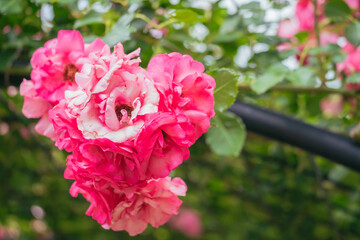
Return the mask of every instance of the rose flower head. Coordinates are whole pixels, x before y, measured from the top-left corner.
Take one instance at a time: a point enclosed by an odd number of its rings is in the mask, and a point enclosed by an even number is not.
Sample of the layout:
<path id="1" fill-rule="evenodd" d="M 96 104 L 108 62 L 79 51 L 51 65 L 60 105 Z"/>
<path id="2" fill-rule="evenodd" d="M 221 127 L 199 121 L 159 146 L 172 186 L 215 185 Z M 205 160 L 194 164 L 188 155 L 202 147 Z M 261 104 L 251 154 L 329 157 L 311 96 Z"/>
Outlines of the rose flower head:
<path id="1" fill-rule="evenodd" d="M 49 109 L 58 104 L 60 100 L 64 98 L 64 92 L 67 90 L 73 90 L 77 88 L 75 81 L 75 75 L 81 68 L 84 63 L 88 61 L 88 57 L 89 53 L 99 51 L 106 45 L 98 38 L 90 44 L 84 44 L 81 34 L 77 31 L 60 30 L 57 38 L 50 40 L 42 47 L 36 50 L 33 55 L 30 62 L 33 69 L 31 73 L 31 80 L 24 79 L 20 87 L 20 94 L 25 97 L 23 108 L 22 110 L 24 115 L 29 118 L 42 118 L 36 126 L 37 132 L 53 139 L 57 137 L 54 133 L 51 124 L 49 123 L 47 114 Z"/>

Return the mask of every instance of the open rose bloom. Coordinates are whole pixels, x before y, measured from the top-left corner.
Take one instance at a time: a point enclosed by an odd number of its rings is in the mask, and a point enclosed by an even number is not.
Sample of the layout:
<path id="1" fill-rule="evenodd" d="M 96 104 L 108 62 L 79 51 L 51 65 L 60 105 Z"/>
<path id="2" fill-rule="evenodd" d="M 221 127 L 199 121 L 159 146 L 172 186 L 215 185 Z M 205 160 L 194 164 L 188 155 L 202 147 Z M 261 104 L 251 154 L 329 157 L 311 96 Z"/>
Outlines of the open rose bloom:
<path id="1" fill-rule="evenodd" d="M 178 196 L 184 196 L 186 192 L 186 185 L 180 178 L 168 178 L 169 173 L 189 157 L 189 147 L 210 127 L 210 118 L 214 116 L 214 103 L 213 92 L 216 84 L 212 77 L 204 73 L 204 66 L 190 57 L 176 53 L 157 55 L 150 62 L 147 69 L 140 67 L 140 48 L 129 54 L 125 54 L 122 44 L 118 43 L 113 50 L 99 39 L 86 45 L 78 31 L 60 31 L 57 38 L 49 41 L 34 53 L 31 62 L 33 69 L 30 80 L 24 80 L 21 86 L 21 93 L 25 98 L 23 109 L 24 115 L 30 118 L 41 118 L 36 127 L 37 132 L 54 140 L 56 147 L 72 153 L 68 156 L 65 178 L 75 180 L 70 190 L 71 196 L 83 195 L 91 204 L 86 214 L 92 216 L 105 228 L 118 231 L 125 230 L 132 236 L 144 231 L 148 224 L 158 227 L 166 222 L 172 215 L 176 214 L 181 202 Z"/>

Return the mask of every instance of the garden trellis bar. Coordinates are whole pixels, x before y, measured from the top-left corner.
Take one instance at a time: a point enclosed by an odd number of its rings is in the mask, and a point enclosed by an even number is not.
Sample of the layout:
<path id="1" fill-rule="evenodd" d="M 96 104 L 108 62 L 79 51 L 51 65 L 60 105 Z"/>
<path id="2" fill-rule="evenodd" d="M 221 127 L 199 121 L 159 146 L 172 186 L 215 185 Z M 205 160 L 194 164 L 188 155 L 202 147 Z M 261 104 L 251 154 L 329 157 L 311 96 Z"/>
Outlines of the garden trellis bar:
<path id="1" fill-rule="evenodd" d="M 299 120 L 252 105 L 242 102 L 236 101 L 229 110 L 242 118 L 248 130 L 257 134 L 295 146 L 315 154 L 326 158 L 332 161 L 350 168 L 356 171 L 360 172 L 360 147 L 351 139 L 342 135 L 333 133 L 325 129 L 322 129 L 303 122 Z"/>

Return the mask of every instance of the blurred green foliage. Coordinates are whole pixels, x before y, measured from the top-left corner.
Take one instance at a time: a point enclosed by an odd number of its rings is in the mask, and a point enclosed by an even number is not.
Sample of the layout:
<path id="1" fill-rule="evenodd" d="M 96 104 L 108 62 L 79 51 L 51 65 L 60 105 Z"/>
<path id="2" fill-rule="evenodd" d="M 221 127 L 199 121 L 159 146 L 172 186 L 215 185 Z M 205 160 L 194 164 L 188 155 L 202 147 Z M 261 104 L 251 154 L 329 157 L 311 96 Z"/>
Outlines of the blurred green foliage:
<path id="1" fill-rule="evenodd" d="M 340 86 L 337 97 L 344 103 L 341 113 L 336 116 L 325 115 L 320 109 L 321 101 L 337 90 L 319 91 L 316 76 L 319 64 L 316 55 L 323 54 L 327 72 L 334 71 L 335 64 L 342 56 L 338 47 L 329 45 L 312 49 L 307 57 L 311 65 L 290 69 L 284 65 L 283 61 L 296 55 L 296 50 L 277 52 L 275 46 L 286 41 L 275 35 L 277 23 L 265 17 L 271 11 L 279 11 L 289 5 L 289 1 L 250 1 L 245 4 L 236 4 L 228 9 L 224 9 L 224 1 L 106 0 L 99 1 L 89 0 L 0 0 L 0 70 L 2 78 L 0 96 L 0 239 L 131 239 L 126 232 L 115 232 L 103 229 L 97 222 L 85 215 L 88 204 L 82 197 L 72 198 L 68 192 L 71 182 L 63 178 L 67 153 L 57 150 L 51 141 L 34 133 L 35 120 L 29 120 L 21 115 L 22 98 L 18 95 L 19 76 L 29 76 L 30 71 L 29 60 L 34 50 L 56 36 L 59 29 L 79 29 L 87 42 L 99 37 L 112 46 L 121 40 L 127 52 L 141 48 L 142 67 L 146 66 L 151 57 L 156 54 L 175 51 L 190 55 L 195 59 L 204 63 L 208 71 L 217 74 L 218 87 L 224 85 L 225 91 L 218 88 L 217 111 L 221 112 L 229 106 L 235 98 L 281 112 L 334 131 L 345 134 L 358 123 L 360 115 L 358 110 L 359 98 L 356 94 L 344 92 Z M 218 113 L 206 140 L 203 136 L 191 149 L 191 158 L 172 173 L 183 178 L 188 185 L 187 197 L 182 198 L 186 207 L 196 209 L 200 214 L 205 228 L 201 240 L 261 239 L 358 239 L 360 232 L 360 175 L 352 171 L 295 148 L 248 133 L 242 153 L 237 156 L 243 144 L 245 133 L 242 123 L 231 115 Z M 132 239 L 186 239 L 184 235 L 166 225 L 156 229 L 149 227 L 143 234 Z M 216 137 L 227 131 L 232 135 L 233 145 L 227 150 L 216 144 Z M 350 40 L 357 41 L 356 32 L 350 30 L 357 27 L 356 22 L 347 29 Z M 326 12 L 331 15 L 336 10 L 329 5 Z M 306 39 L 308 34 L 298 34 L 298 40 Z M 217 69 L 222 67 L 231 68 L 230 72 Z M 219 129 L 219 120 L 226 129 Z M 327 81 L 334 81 L 330 73 Z"/>

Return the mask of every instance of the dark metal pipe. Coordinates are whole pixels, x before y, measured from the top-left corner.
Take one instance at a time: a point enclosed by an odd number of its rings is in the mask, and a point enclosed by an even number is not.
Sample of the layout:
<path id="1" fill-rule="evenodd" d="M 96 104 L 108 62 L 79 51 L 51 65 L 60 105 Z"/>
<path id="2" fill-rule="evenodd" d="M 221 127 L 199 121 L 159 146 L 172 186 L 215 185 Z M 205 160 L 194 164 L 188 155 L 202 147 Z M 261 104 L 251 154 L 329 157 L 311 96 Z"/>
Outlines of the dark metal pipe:
<path id="1" fill-rule="evenodd" d="M 360 172 L 360 146 L 358 146 L 349 138 L 342 135 L 336 134 L 328 131 L 305 123 L 290 117 L 255 106 L 241 102 L 236 102 L 229 110 L 242 118 L 248 130 L 263 136 L 283 142 L 324 157 L 332 161 L 343 165 L 352 169 Z"/>

